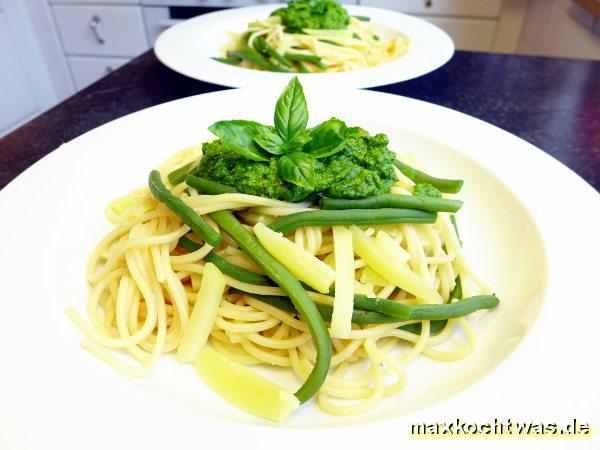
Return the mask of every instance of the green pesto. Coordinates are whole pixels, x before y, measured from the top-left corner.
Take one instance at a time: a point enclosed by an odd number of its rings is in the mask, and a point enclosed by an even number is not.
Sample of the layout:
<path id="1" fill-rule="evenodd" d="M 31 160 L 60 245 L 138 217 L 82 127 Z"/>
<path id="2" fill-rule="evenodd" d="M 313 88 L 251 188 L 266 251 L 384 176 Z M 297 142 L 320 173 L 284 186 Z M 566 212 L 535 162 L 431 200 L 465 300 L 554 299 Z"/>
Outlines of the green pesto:
<path id="1" fill-rule="evenodd" d="M 233 187 L 238 191 L 247 194 L 273 198 L 288 201 L 296 201 L 306 198 L 312 191 L 301 187 L 284 181 L 278 174 L 277 160 L 273 158 L 265 162 L 257 162 L 247 159 L 232 151 L 219 140 L 203 143 L 203 157 L 197 171 L 198 176 Z"/>
<path id="2" fill-rule="evenodd" d="M 280 16 L 287 32 L 302 32 L 303 29 L 343 29 L 349 24 L 350 18 L 346 10 L 334 0 L 295 0 L 288 3 L 287 7 L 275 10 L 272 14 L 274 16 Z"/>
<path id="3" fill-rule="evenodd" d="M 314 193 L 320 193 L 332 198 L 359 199 L 388 192 L 397 179 L 392 165 L 396 155 L 387 148 L 388 139 L 385 134 L 370 135 L 364 130 L 356 128 L 352 134 L 345 139 L 343 150 L 327 157 L 315 159 L 315 186 L 313 190 L 301 187 L 284 180 L 280 177 L 275 157 L 265 162 L 251 161 L 233 152 L 219 140 L 203 144 L 203 158 L 196 172 L 198 176 L 233 187 L 240 192 L 252 195 L 264 196 L 281 200 L 294 202 L 302 200 Z"/>
<path id="4" fill-rule="evenodd" d="M 440 191 L 430 183 L 417 183 L 414 187 L 412 192 L 414 196 L 428 197 L 437 198 L 442 198 L 442 195 Z"/>

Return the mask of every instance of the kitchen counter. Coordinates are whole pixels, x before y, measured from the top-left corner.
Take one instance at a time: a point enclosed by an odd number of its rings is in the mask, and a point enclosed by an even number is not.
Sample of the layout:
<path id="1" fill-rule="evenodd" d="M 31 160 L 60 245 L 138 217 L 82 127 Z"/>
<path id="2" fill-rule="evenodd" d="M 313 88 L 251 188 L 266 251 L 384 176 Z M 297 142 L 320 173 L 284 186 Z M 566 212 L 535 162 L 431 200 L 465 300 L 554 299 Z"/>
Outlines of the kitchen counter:
<path id="1" fill-rule="evenodd" d="M 600 191 L 600 62 L 496 54 L 459 52 L 445 66 L 421 78 L 374 89 L 419 99 L 454 109 L 479 118 L 506 130 L 528 141 L 558 159 Z M 64 143 L 100 125 L 130 113 L 171 100 L 226 88 L 190 79 L 174 72 L 160 64 L 151 51 L 146 53 L 13 132 L 0 140 L 0 189 L 29 166 Z M 541 176 L 532 167 L 532 178 Z"/>

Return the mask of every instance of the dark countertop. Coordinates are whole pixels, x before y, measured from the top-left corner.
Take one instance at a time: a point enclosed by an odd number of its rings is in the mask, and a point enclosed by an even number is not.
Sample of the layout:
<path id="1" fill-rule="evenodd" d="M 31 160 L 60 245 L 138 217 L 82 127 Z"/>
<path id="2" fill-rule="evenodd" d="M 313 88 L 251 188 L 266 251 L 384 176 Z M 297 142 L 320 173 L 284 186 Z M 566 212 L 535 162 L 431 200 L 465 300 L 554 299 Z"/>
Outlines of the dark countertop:
<path id="1" fill-rule="evenodd" d="M 459 51 L 445 66 L 421 78 L 374 89 L 420 99 L 454 109 L 482 119 L 521 137 L 555 157 L 583 177 L 596 189 L 600 191 L 600 62 L 495 54 L 464 52 Z M 106 122 L 136 111 L 171 100 L 225 88 L 190 79 L 174 72 L 160 64 L 150 51 L 53 108 L 0 140 L 0 189 L 25 169 L 60 145 Z"/>

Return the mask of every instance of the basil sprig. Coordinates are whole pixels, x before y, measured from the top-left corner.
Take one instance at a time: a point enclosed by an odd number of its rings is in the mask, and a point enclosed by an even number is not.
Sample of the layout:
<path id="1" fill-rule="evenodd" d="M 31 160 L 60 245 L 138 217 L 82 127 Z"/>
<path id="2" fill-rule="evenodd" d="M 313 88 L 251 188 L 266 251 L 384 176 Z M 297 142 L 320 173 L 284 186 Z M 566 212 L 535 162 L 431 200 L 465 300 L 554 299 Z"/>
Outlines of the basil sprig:
<path id="1" fill-rule="evenodd" d="M 347 138 L 359 129 L 347 127 L 343 121 L 333 118 L 309 130 L 305 128 L 308 122 L 308 109 L 303 89 L 296 76 L 288 84 L 277 101 L 274 116 L 274 126 L 267 126 L 254 121 L 240 120 L 219 121 L 210 126 L 209 130 L 221 139 L 228 148 L 244 158 L 260 162 L 266 162 L 276 157 L 278 172 L 282 179 L 298 186 L 308 189 L 315 189 L 315 159 L 330 156 L 344 149 Z"/>
<path id="2" fill-rule="evenodd" d="M 307 189 L 314 189 L 315 179 L 315 169 L 314 171 L 315 162 L 314 158 L 309 154 L 300 152 L 295 152 L 283 156 L 278 159 L 278 173 L 286 181 Z"/>
<path id="3" fill-rule="evenodd" d="M 308 112 L 307 105 L 302 86 L 295 76 L 288 84 L 279 98 L 276 104 L 274 121 L 277 134 L 287 143 L 291 142 L 306 129 L 308 118 Z"/>
<path id="4" fill-rule="evenodd" d="M 219 137 L 228 148 L 240 155 L 248 159 L 255 161 L 268 161 L 269 157 L 261 149 L 254 140 L 255 136 L 270 132 L 268 127 L 257 122 L 245 120 L 230 120 L 228 121 L 219 121 L 212 124 L 208 129 L 214 134 Z"/>
<path id="5" fill-rule="evenodd" d="M 342 121 L 336 118 L 332 118 L 311 129 L 311 139 L 304 148 L 304 151 L 308 152 L 315 158 L 322 158 L 330 156 L 344 149 L 347 138 L 358 132 L 359 127 L 350 128 Z"/>

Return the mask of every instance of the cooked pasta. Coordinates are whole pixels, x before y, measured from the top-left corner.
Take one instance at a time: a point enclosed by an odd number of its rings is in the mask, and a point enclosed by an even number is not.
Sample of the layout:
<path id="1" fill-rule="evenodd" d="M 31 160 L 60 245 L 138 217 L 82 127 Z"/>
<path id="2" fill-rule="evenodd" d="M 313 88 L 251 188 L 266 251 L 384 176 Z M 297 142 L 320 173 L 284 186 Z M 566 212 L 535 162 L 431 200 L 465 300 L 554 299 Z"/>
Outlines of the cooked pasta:
<path id="1" fill-rule="evenodd" d="M 251 69 L 274 70 L 273 67 L 284 70 L 288 67 L 294 72 L 342 72 L 373 67 L 400 58 L 409 51 L 410 43 L 409 39 L 401 33 L 388 31 L 384 37 L 375 33 L 371 24 L 352 17 L 347 27 L 343 29 L 306 29 L 301 33 L 291 33 L 286 31 L 279 16 L 272 16 L 267 18 L 250 23 L 247 30 L 242 33 L 230 33 L 230 42 L 223 48 L 225 57 L 235 61 L 239 56 L 239 66 Z M 283 58 L 289 58 L 288 66 L 279 65 L 277 60 L 267 59 L 268 66 L 261 64 L 254 59 L 245 57 L 244 48 L 254 49 L 261 48 L 256 39 L 262 39 Z"/>
<path id="2" fill-rule="evenodd" d="M 249 230 L 258 222 L 270 223 L 278 217 L 313 209 L 309 203 L 290 203 L 257 196 L 235 193 L 206 196 L 183 184 L 171 187 L 171 192 L 204 218 L 224 239 L 216 249 L 204 243 L 195 251 L 185 253 L 177 243 L 184 235 L 196 239 L 182 219 L 153 197 L 148 189 L 140 189 L 111 203 L 107 209 L 107 217 L 116 226 L 98 245 L 91 255 L 87 269 L 91 291 L 86 310 L 89 322 L 72 308 L 66 310 L 68 316 L 84 335 L 83 347 L 114 368 L 130 376 L 141 377 L 150 373 L 161 355 L 177 350 L 197 298 L 209 253 L 215 253 L 228 262 L 260 274 L 265 273 L 207 214 L 214 211 L 233 210 Z M 466 318 L 450 318 L 444 327 L 433 334 L 429 320 L 421 320 L 419 332 L 398 328 L 418 321 L 374 324 L 352 324 L 343 338 L 332 338 L 333 354 L 330 371 L 318 394 L 317 403 L 327 413 L 337 415 L 361 414 L 375 407 L 382 398 L 400 392 L 411 380 L 407 374 L 410 363 L 420 356 L 445 361 L 461 359 L 469 355 L 475 344 L 475 337 Z M 225 275 L 226 285 L 209 338 L 210 344 L 219 352 L 242 364 L 288 367 L 302 380 L 307 378 L 315 362 L 316 350 L 306 323 L 296 314 L 285 311 L 261 300 L 260 295 L 286 295 L 280 287 L 246 283 Z M 458 278 L 465 296 L 491 292 L 469 267 L 448 213 L 439 213 L 438 220 L 430 224 L 397 224 L 362 226 L 365 236 L 381 236 L 398 244 L 397 253 L 417 276 L 434 289 L 443 303 L 452 302 L 451 293 Z M 347 270 L 354 271 L 354 292 L 393 300 L 405 304 L 416 304 L 424 302 L 389 282 L 355 254 Z M 336 242 L 339 233 L 330 226 L 306 226 L 285 235 L 290 241 L 332 268 L 336 268 Z M 173 156 L 159 168 L 166 183 L 166 174 L 199 157 L 199 147 L 192 147 Z M 414 183 L 399 171 L 393 190 L 399 193 L 410 192 Z M 311 298 L 317 303 L 333 305 L 334 295 L 311 292 Z M 465 341 L 458 345 L 451 339 L 457 329 L 461 329 Z"/>

